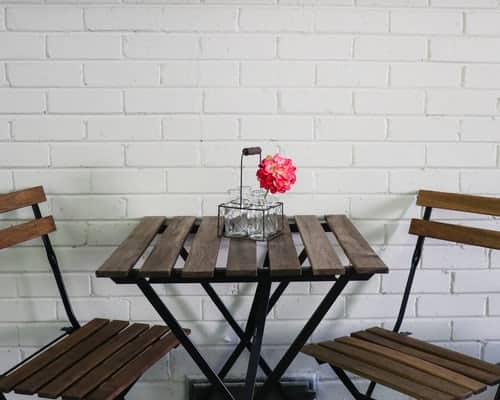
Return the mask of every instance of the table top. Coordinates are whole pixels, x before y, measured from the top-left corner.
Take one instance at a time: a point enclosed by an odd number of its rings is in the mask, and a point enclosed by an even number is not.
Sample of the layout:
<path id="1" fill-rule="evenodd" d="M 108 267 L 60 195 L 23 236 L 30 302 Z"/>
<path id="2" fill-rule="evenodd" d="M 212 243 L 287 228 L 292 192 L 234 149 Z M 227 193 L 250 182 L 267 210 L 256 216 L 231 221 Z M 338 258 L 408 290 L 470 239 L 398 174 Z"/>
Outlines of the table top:
<path id="1" fill-rule="evenodd" d="M 310 276 L 312 278 L 332 278 L 352 270 L 355 274 L 366 275 L 389 272 L 387 267 L 352 223 L 346 215 L 330 215 L 323 217 L 308 215 L 302 215 L 285 219 L 283 233 L 267 243 L 266 259 L 263 264 L 258 262 L 256 241 L 248 239 L 229 239 L 227 265 L 217 265 L 222 239 L 218 234 L 218 217 L 204 217 L 200 219 L 192 216 L 182 216 L 169 218 L 157 216 L 144 217 L 130 235 L 112 254 L 97 271 L 95 275 L 124 281 L 128 279 L 147 278 L 162 281 L 193 281 L 220 278 L 236 281 L 252 280 L 263 274 L 278 279 Z M 291 232 L 298 232 L 310 265 L 306 267 L 302 266 Z M 328 237 L 328 232 L 332 232 L 351 265 L 343 265 L 331 241 Z M 189 250 L 185 246 L 185 242 L 191 234 L 192 240 Z M 180 255 L 186 262 L 181 266 L 175 264 Z"/>

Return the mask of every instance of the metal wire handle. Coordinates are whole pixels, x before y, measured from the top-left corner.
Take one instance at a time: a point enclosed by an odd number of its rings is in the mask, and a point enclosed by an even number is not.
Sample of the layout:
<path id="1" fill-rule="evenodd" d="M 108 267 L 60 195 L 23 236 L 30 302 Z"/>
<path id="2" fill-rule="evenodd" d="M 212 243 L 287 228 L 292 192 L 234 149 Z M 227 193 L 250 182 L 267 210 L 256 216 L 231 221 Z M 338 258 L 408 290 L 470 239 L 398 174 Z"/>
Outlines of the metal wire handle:
<path id="1" fill-rule="evenodd" d="M 246 148 L 243 148 L 242 150 L 240 166 L 240 208 L 242 208 L 243 183 L 243 160 L 245 156 L 259 155 L 259 166 L 262 161 L 262 148 L 260 147 L 250 147 Z"/>

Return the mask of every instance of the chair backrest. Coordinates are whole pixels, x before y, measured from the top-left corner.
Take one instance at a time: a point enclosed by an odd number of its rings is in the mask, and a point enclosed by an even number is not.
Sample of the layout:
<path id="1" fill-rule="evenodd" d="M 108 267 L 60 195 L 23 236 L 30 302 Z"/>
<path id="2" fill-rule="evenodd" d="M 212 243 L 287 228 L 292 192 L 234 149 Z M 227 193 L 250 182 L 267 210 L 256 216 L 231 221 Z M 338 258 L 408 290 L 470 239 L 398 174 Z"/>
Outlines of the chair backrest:
<path id="1" fill-rule="evenodd" d="M 44 236 L 56 230 L 55 222 L 52 216 L 48 216 L 43 218 L 37 218 L 28 222 L 19 224 L 0 230 L 0 250 L 39 237 Z M 6 194 L 0 194 L 0 213 L 12 211 L 26 207 L 33 207 L 38 208 L 38 204 L 46 201 L 45 193 L 42 186 L 36 187 Z"/>

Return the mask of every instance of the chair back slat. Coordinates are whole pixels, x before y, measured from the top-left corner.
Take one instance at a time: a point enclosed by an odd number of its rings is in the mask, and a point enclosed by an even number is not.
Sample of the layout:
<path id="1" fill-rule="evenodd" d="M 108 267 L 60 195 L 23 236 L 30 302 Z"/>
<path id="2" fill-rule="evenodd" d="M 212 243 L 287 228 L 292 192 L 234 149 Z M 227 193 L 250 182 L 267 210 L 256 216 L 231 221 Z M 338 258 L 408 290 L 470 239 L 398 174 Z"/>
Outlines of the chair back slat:
<path id="1" fill-rule="evenodd" d="M 5 248 L 10 247 L 35 238 L 46 235 L 56 230 L 55 222 L 52 216 L 50 216 L 17 225 L 16 225 L 0 230 L 0 250 Z"/>
<path id="2" fill-rule="evenodd" d="M 16 210 L 25 207 L 31 206 L 38 203 L 45 202 L 46 198 L 45 193 L 42 186 L 40 186 L 31 188 L 10 193 L 6 194 L 0 194 L 0 213 L 3 213 Z"/>
<path id="3" fill-rule="evenodd" d="M 500 198 L 496 198 L 480 196 L 460 194 L 422 190 L 418 192 L 417 205 L 422 206 L 464 212 L 475 213 L 496 216 L 500 216 Z"/>
<path id="4" fill-rule="evenodd" d="M 500 249 L 500 232 L 498 231 L 476 228 L 452 224 L 431 221 L 417 220 L 413 219 L 411 223 L 409 232 L 415 235 L 428 237 L 453 242 L 494 249 Z"/>

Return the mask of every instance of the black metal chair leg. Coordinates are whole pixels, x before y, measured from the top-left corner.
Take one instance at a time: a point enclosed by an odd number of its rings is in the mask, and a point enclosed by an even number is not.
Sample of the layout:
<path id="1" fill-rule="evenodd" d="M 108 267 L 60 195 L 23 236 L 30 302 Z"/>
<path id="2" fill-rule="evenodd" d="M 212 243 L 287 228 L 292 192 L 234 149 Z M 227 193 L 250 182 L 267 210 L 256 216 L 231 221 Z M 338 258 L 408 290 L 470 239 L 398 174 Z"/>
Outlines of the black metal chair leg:
<path id="1" fill-rule="evenodd" d="M 366 392 L 367 397 L 368 396 L 372 396 L 374 390 L 376 386 L 376 382 L 371 381 L 369 386 Z"/>
<path id="2" fill-rule="evenodd" d="M 343 370 L 334 366 L 330 365 L 330 366 L 342 382 L 351 395 L 357 400 L 373 400 L 372 398 L 367 395 L 365 395 L 360 392 L 359 391 L 351 380 Z"/>
<path id="3" fill-rule="evenodd" d="M 0 393 L 0 400 L 7 400 L 3 393 Z"/>
<path id="4" fill-rule="evenodd" d="M 495 395 L 494 400 L 500 400 L 500 385 L 499 385 Z"/>

